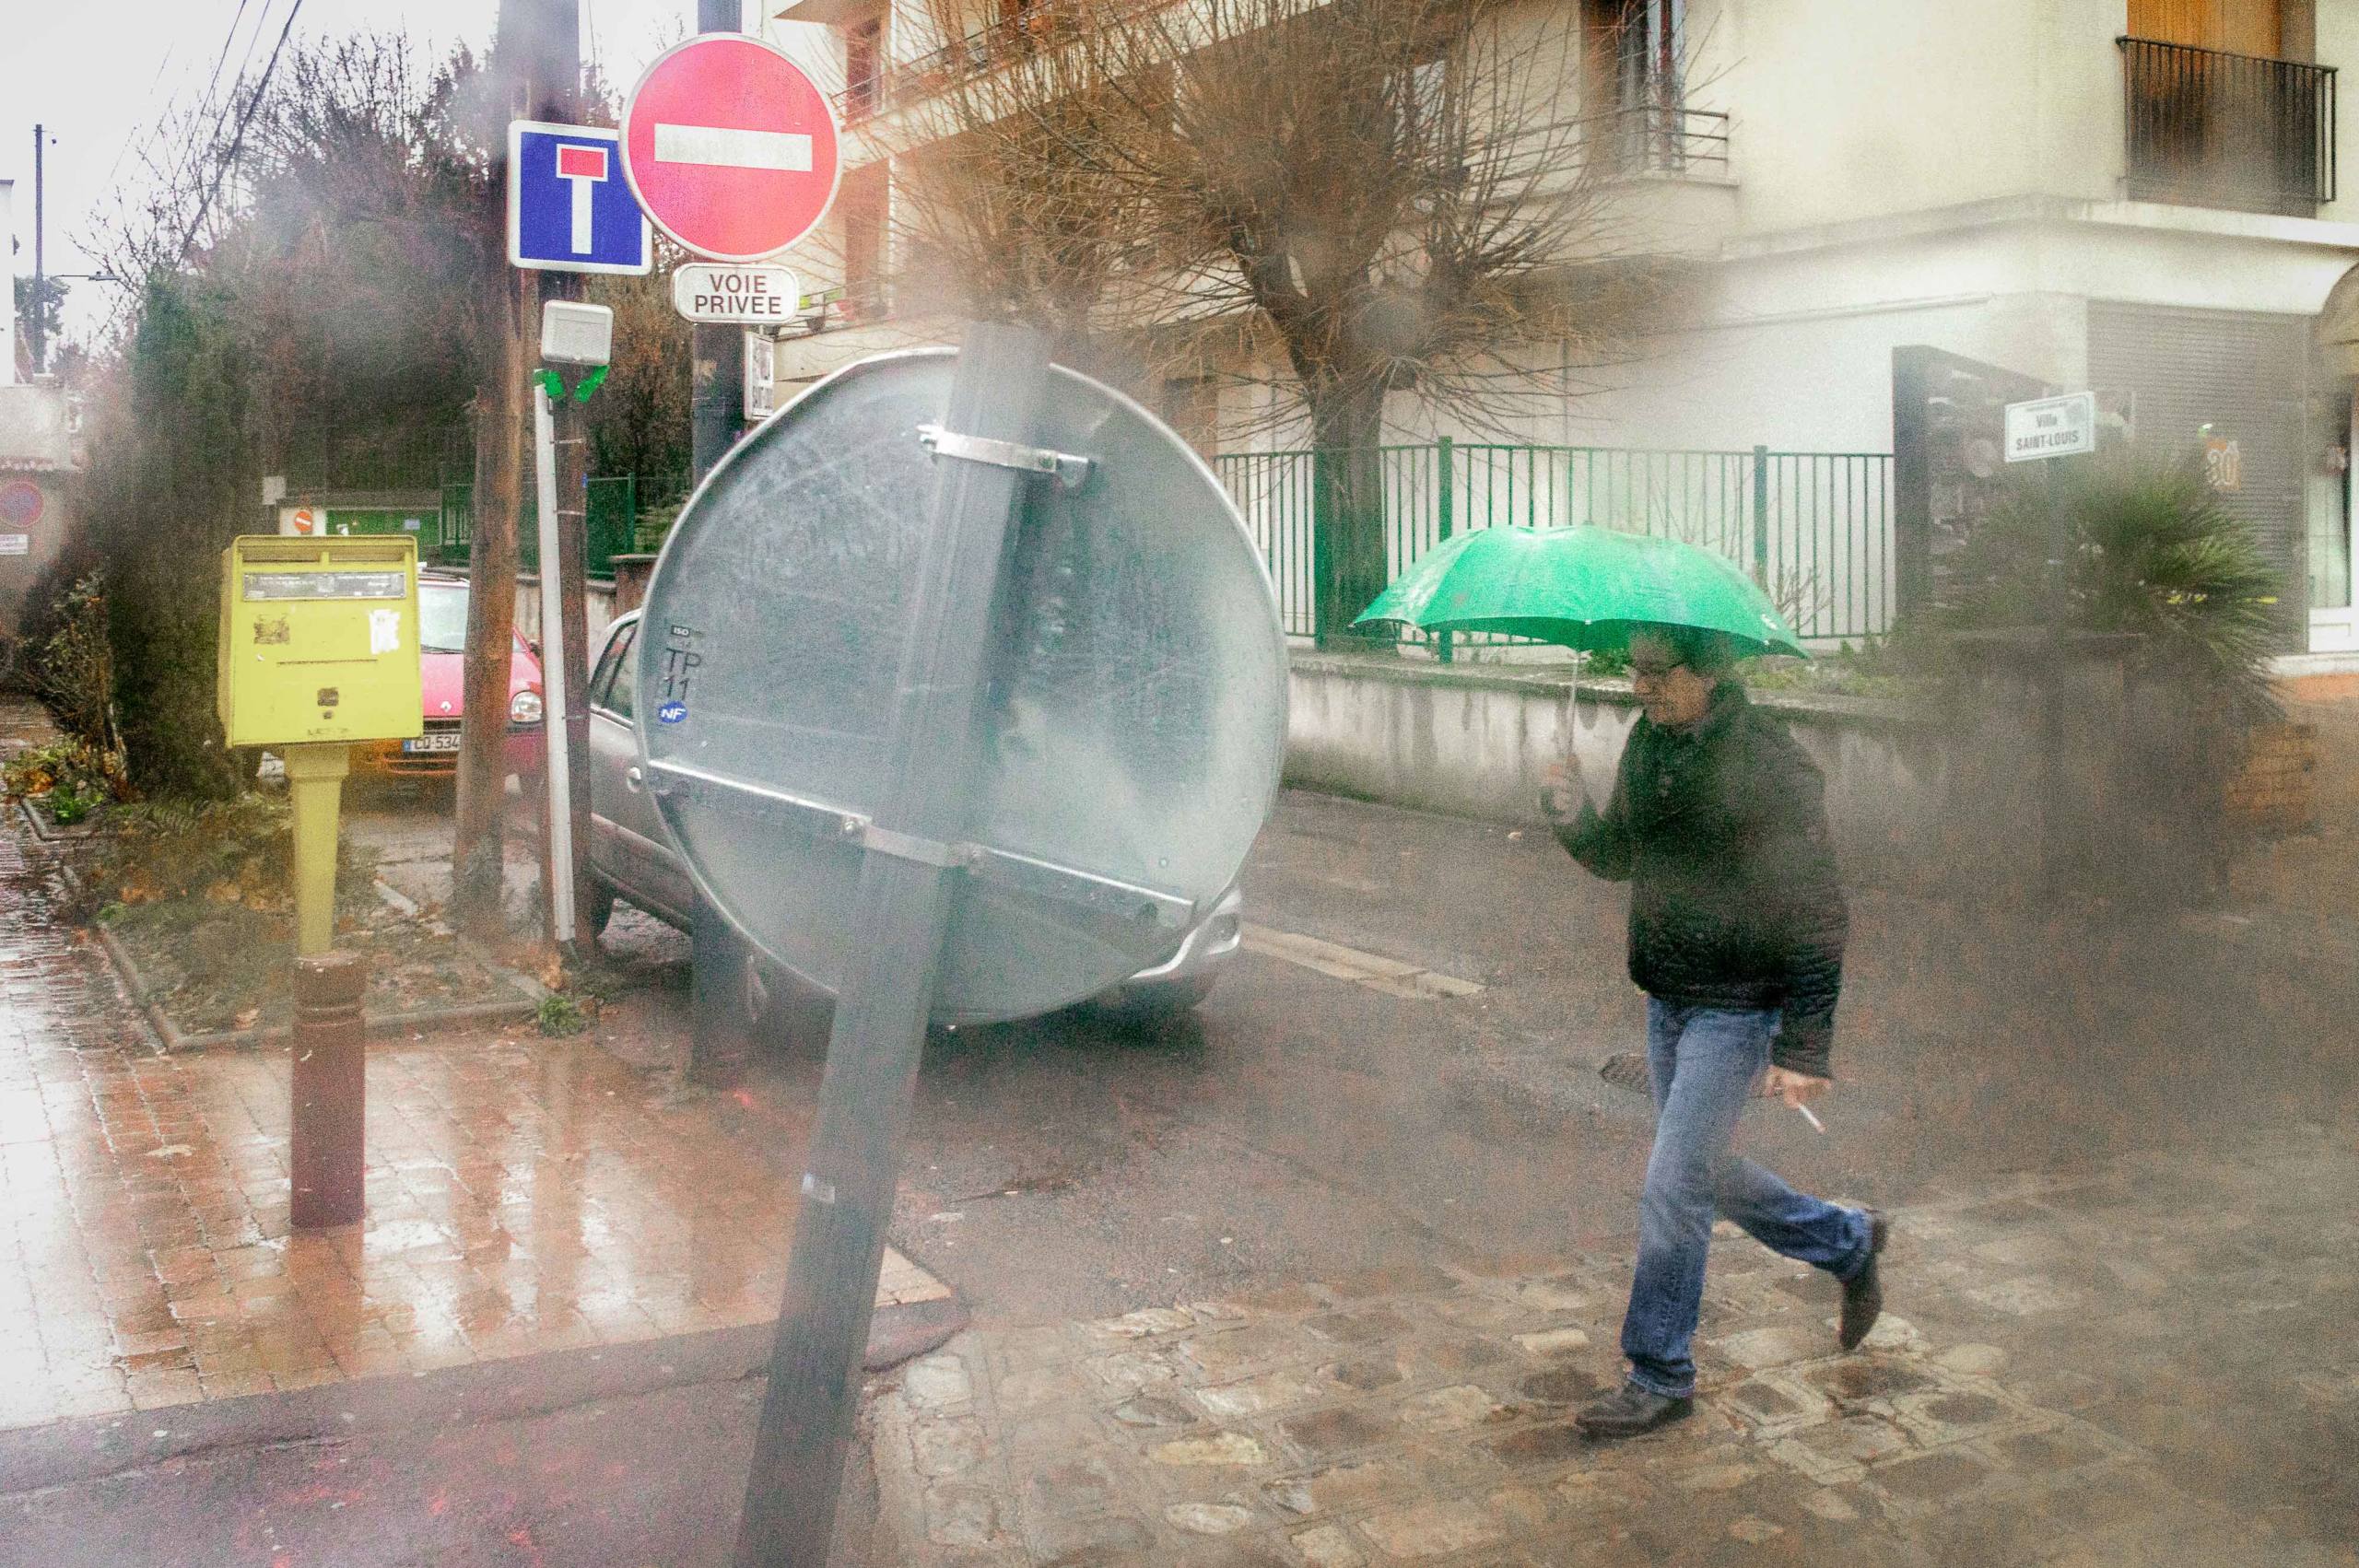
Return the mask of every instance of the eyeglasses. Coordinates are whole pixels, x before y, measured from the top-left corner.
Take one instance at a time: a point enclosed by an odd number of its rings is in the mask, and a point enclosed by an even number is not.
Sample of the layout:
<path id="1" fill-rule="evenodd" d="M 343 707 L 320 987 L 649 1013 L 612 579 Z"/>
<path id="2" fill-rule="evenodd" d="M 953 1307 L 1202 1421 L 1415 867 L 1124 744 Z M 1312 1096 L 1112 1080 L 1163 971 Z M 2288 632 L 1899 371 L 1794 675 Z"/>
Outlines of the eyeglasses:
<path id="1" fill-rule="evenodd" d="M 1628 666 L 1630 675 L 1634 681 L 1642 680 L 1652 682 L 1664 680 L 1675 672 L 1686 667 L 1683 662 L 1676 662 L 1658 664 L 1650 663 L 1642 664 L 1634 662 Z"/>

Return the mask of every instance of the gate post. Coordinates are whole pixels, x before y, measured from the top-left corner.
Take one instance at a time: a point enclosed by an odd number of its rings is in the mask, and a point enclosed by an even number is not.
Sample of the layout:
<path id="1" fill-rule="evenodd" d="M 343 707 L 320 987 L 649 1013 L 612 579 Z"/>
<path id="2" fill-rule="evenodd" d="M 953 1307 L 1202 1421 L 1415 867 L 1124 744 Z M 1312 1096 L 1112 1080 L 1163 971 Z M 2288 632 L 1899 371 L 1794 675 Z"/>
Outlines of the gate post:
<path id="1" fill-rule="evenodd" d="M 1753 454 L 1752 497 L 1752 541 L 1755 579 L 1766 593 L 1768 590 L 1768 450 L 1765 445 L 1755 444 Z"/>
<path id="2" fill-rule="evenodd" d="M 1454 528 L 1454 439 L 1442 435 L 1437 441 L 1438 480 L 1438 544 L 1452 538 Z M 1453 641 L 1451 633 L 1443 632 L 1437 635 L 1436 646 L 1437 657 L 1441 663 L 1450 663 L 1453 659 Z"/>

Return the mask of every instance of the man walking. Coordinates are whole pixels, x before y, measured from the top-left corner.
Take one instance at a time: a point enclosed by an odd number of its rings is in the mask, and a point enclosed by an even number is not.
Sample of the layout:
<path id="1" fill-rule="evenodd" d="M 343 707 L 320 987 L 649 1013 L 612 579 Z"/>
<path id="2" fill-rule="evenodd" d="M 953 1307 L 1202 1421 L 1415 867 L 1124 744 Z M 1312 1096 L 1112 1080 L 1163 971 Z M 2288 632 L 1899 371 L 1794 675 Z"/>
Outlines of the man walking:
<path id="1" fill-rule="evenodd" d="M 1602 813 L 1581 796 L 1576 761 L 1552 771 L 1543 805 L 1567 851 L 1597 876 L 1630 883 L 1629 974 L 1649 997 L 1648 1061 L 1658 1117 L 1642 1201 L 1637 1263 L 1620 1343 L 1630 1367 L 1626 1385 L 1579 1412 L 1577 1422 L 1592 1440 L 1625 1438 L 1653 1431 L 1691 1413 L 1696 1377 L 1691 1352 L 1716 1212 L 1782 1255 L 1825 1269 L 1844 1283 L 1838 1342 L 1855 1349 L 1876 1321 L 1884 1300 L 1876 1265 L 1888 1228 L 1878 1212 L 1841 1208 L 1801 1192 L 1730 1149 L 1735 1124 L 1749 1097 L 1766 1094 L 1799 1108 L 1829 1088 L 1829 1053 L 1848 919 L 1823 813 L 1821 774 L 1777 720 L 1752 706 L 1729 673 L 1732 648 L 1720 635 L 1669 626 L 1631 637 L 1630 674 L 1644 712 L 1626 745 L 1609 802 Z"/>

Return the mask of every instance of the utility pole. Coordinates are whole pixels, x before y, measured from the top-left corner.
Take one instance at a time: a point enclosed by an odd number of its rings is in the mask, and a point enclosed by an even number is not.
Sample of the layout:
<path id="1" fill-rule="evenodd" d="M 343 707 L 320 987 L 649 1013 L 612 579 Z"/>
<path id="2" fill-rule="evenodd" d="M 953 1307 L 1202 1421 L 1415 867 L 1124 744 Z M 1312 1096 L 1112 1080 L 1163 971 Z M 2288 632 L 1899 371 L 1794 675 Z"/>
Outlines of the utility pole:
<path id="1" fill-rule="evenodd" d="M 724 918 L 698 896 L 691 919 L 691 1036 L 688 1066 L 691 1075 L 705 1082 L 728 1082 L 741 1071 L 756 1049 L 749 998 L 758 993 L 751 982 L 752 949 Z M 695 324 L 691 330 L 691 422 L 692 479 L 699 485 L 744 433 L 744 331 L 734 324 Z M 699 33 L 743 31 L 742 0 L 697 0 Z"/>
<path id="2" fill-rule="evenodd" d="M 47 342 L 46 321 L 45 224 L 44 195 L 45 127 L 39 123 L 33 127 L 34 157 L 34 282 L 29 324 L 32 373 L 37 377 L 45 372 Z"/>
<path id="3" fill-rule="evenodd" d="M 694 480 L 699 484 L 744 432 L 744 332 L 734 324 L 698 324 L 692 328 L 692 465 Z M 698 0 L 698 31 L 704 33 L 743 31 L 742 0 Z"/>
<path id="4" fill-rule="evenodd" d="M 509 722 L 510 653 L 513 638 L 528 384 L 547 275 L 510 267 L 501 257 L 493 291 L 494 350 L 478 387 L 466 671 L 453 862 L 453 912 L 462 925 L 484 936 L 504 935 L 505 739 Z M 494 65 L 506 80 L 510 111 L 516 118 L 559 121 L 579 102 L 579 24 L 573 0 L 499 0 Z M 581 494 L 578 458 L 559 470 L 560 506 Z M 569 714 L 543 713 L 544 743 L 568 723 Z M 569 681 L 569 708 L 584 684 Z M 542 562 L 543 570 L 561 569 L 561 562 Z"/>

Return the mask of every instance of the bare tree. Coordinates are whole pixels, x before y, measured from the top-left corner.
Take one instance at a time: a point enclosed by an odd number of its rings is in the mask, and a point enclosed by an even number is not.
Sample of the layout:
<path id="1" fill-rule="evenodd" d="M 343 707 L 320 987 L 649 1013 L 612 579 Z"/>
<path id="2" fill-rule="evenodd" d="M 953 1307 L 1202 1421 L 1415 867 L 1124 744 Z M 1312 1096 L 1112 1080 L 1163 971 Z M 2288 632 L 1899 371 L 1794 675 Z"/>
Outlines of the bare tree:
<path id="1" fill-rule="evenodd" d="M 587 430 L 598 474 L 639 475 L 685 474 L 690 466 L 690 331 L 670 301 L 670 274 L 687 255 L 658 236 L 656 265 L 647 275 L 610 275 L 591 278 L 588 298 L 615 310 L 612 368 L 587 410 Z"/>
<path id="2" fill-rule="evenodd" d="M 1336 635 L 1387 581 L 1380 453 L 1390 398 L 1402 393 L 1477 427 L 1503 429 L 1536 404 L 1582 393 L 1596 368 L 1625 359 L 1665 322 L 1691 271 L 1645 241 L 1625 200 L 1633 149 L 1661 124 L 1633 126 L 1611 93 L 1583 93 L 1617 40 L 1584 31 L 1583 6 L 1483 0 L 1203 0 L 1145 6 L 1050 0 L 952 60 L 930 106 L 906 116 L 898 162 L 909 304 L 1042 325 L 1080 362 L 1128 367 L 1135 381 L 1188 374 L 1261 379 L 1284 390 L 1274 415 L 1306 430 L 1318 455 L 1317 627 Z"/>
<path id="3" fill-rule="evenodd" d="M 478 443 L 453 913 L 477 931 L 500 932 L 503 790 L 526 383 L 522 325 L 532 315 L 534 287 L 505 264 L 501 200 L 506 121 L 540 104 L 529 84 L 552 74 L 522 44 L 481 60 L 464 51 L 431 69 L 398 34 L 295 46 L 269 78 L 239 83 L 227 99 L 236 115 L 168 108 L 146 172 L 101 227 L 115 272 L 146 287 L 124 312 L 135 342 L 161 280 L 202 282 L 201 298 L 217 302 L 256 391 L 235 413 L 241 431 L 274 467 L 313 444 L 324 454 L 330 434 L 372 436 L 389 444 L 471 420 Z M 253 496 L 252 474 L 238 474 L 234 489 Z"/>

